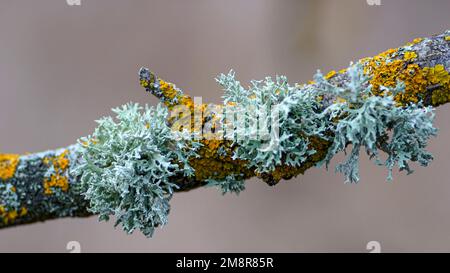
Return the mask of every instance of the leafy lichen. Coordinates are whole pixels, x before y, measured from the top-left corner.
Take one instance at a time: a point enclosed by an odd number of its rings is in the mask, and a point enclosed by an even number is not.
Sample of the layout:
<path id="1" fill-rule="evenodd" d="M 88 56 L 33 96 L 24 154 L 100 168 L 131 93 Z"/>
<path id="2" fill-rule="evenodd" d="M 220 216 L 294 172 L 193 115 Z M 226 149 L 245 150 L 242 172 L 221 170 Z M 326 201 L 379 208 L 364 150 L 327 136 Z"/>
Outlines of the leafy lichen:
<path id="1" fill-rule="evenodd" d="M 432 156 L 425 149 L 429 138 L 438 132 L 432 125 L 434 116 L 432 107 L 423 107 L 420 101 L 400 105 L 396 99 L 405 93 L 405 83 L 397 79 L 395 87 L 378 85 L 373 89 L 373 79 L 362 64 L 358 63 L 341 72 L 348 80 L 338 87 L 328 80 L 338 73 L 333 72 L 323 76 L 320 72 L 316 74 L 313 85 L 290 87 L 285 77 L 277 77 L 276 82 L 267 77 L 262 83 L 254 81 L 249 89 L 243 88 L 235 78 L 232 72 L 227 75 L 221 75 L 217 80 L 225 89 L 224 100 L 226 104 L 236 105 L 239 118 L 234 125 L 233 132 L 234 158 L 244 160 L 262 176 L 276 174 L 278 170 L 286 170 L 286 167 L 301 167 L 309 157 L 318 152 L 309 145 L 313 138 L 320 138 L 331 143 L 323 160 L 316 165 L 329 164 L 334 156 L 352 146 L 350 154 L 344 162 L 337 165 L 336 170 L 344 174 L 347 182 L 357 182 L 359 178 L 359 160 L 360 150 L 364 149 L 371 158 L 375 158 L 377 163 L 388 168 L 388 180 L 392 180 L 392 170 L 396 165 L 401 170 L 411 171 L 408 162 L 413 161 L 425 166 L 432 160 Z M 261 137 L 259 129 L 269 128 L 268 138 Z M 387 159 L 383 164 L 379 155 L 381 150 L 387 154 Z M 275 111 L 277 115 L 276 123 L 273 119 Z M 409 57 L 416 58 L 412 52 Z M 396 52 L 392 51 L 385 56 Z"/>
<path id="2" fill-rule="evenodd" d="M 130 233 L 139 228 L 147 236 L 152 236 L 155 228 L 166 224 L 170 207 L 169 202 L 177 185 L 170 179 L 177 175 L 190 176 L 194 173 L 188 162 L 189 158 L 196 156 L 195 150 L 198 146 L 186 131 L 180 132 L 173 132 L 167 123 L 167 109 L 160 105 L 156 108 L 146 106 L 144 109 L 136 104 L 127 104 L 120 108 L 112 109 L 117 115 L 117 122 L 109 116 L 98 121 L 98 126 L 92 136 L 81 140 L 82 147 L 81 151 L 83 162 L 76 167 L 74 173 L 80 175 L 81 185 L 85 197 L 90 201 L 90 211 L 100 214 L 100 220 L 108 220 L 112 214 L 116 219 L 116 225 L 121 224 L 124 230 Z"/>
<path id="3" fill-rule="evenodd" d="M 213 187 L 218 187 L 221 191 L 223 195 L 227 193 L 234 193 L 238 195 L 241 191 L 245 190 L 245 180 L 243 179 L 243 175 L 232 175 L 234 174 L 226 176 L 223 180 L 211 179 L 207 179 L 206 182 L 207 182 L 206 186 Z"/>
<path id="4" fill-rule="evenodd" d="M 317 119 L 317 112 L 319 108 L 319 103 L 316 98 L 313 90 L 304 90 L 300 91 L 295 87 L 290 86 L 284 76 L 277 77 L 275 81 L 268 77 L 263 81 L 253 81 L 251 87 L 247 89 L 243 88 L 235 78 L 231 71 L 228 75 L 221 74 L 216 81 L 225 89 L 224 104 L 231 104 L 229 112 L 224 115 L 225 119 L 233 121 L 231 132 L 225 132 L 232 140 L 236 147 L 233 158 L 248 161 L 248 166 L 254 168 L 258 174 L 272 173 L 279 165 L 298 167 L 306 161 L 307 157 L 315 153 L 314 149 L 309 149 L 309 135 L 320 134 L 323 127 L 321 121 Z"/>
<path id="5" fill-rule="evenodd" d="M 396 105 L 395 96 L 405 91 L 404 83 L 398 82 L 395 88 L 381 87 L 383 94 L 377 96 L 372 93 L 372 86 L 367 83 L 371 80 L 364 72 L 362 66 L 358 64 L 348 69 L 349 82 L 341 87 L 330 84 L 319 72 L 315 77 L 319 90 L 327 94 L 333 94 L 341 100 L 330 105 L 320 114 L 324 117 L 328 117 L 330 121 L 328 130 L 333 134 L 330 138 L 332 144 L 324 161 L 327 165 L 336 154 L 345 150 L 348 145 L 352 144 L 352 150 L 345 162 L 337 166 L 336 170 L 346 175 L 346 181 L 355 182 L 359 181 L 359 168 L 358 164 L 360 149 L 364 148 L 366 152 L 371 158 L 375 158 L 377 163 L 382 164 L 379 155 L 379 150 L 386 152 L 389 158 L 383 163 L 389 170 L 388 180 L 392 180 L 392 169 L 397 164 L 400 170 L 407 170 L 410 174 L 409 161 L 416 161 L 425 167 L 433 157 L 424 150 L 429 138 L 435 135 L 437 131 L 433 126 L 433 120 L 434 116 L 432 107 L 424 107 L 420 104 L 412 103 L 403 107 Z"/>

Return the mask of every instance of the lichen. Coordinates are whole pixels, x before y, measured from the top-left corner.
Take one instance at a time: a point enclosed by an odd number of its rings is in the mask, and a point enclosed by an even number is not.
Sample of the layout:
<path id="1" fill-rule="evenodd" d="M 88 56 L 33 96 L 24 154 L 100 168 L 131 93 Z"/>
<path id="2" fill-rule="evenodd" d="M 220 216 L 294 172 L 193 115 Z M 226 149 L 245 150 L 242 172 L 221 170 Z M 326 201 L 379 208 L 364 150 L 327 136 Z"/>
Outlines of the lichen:
<path id="1" fill-rule="evenodd" d="M 323 163 L 329 164 L 332 158 L 338 153 L 345 150 L 350 143 L 352 147 L 350 154 L 345 161 L 337 166 L 336 170 L 344 174 L 347 182 L 359 182 L 359 168 L 358 164 L 360 149 L 364 148 L 370 158 L 375 158 L 376 163 L 388 167 L 388 180 L 392 180 L 392 169 L 397 164 L 400 170 L 405 170 L 411 173 L 408 161 L 416 161 L 425 167 L 432 160 L 432 156 L 424 150 L 430 137 L 436 135 L 436 129 L 432 126 L 434 116 L 432 107 L 423 107 L 420 103 L 416 104 L 412 103 L 404 107 L 399 107 L 394 99 L 397 95 L 405 92 L 405 86 L 403 82 L 397 82 L 396 88 L 380 87 L 384 94 L 373 95 L 372 86 L 368 84 L 372 80 L 366 74 L 362 65 L 358 64 L 348 69 L 350 81 L 343 86 L 336 86 L 329 83 L 320 73 L 316 75 L 315 79 L 318 84 L 318 88 L 323 90 L 327 93 L 332 93 L 345 99 L 340 103 L 335 103 L 327 107 L 321 114 L 325 118 L 336 121 L 329 124 L 329 129 L 332 133 L 329 138 L 332 144 Z M 388 154 L 388 159 L 382 164 L 379 154 L 380 149 Z M 388 137 L 388 132 L 392 132 L 392 136 Z"/>
<path id="2" fill-rule="evenodd" d="M 315 149 L 310 149 L 308 135 L 320 135 L 323 128 L 322 122 L 316 118 L 319 105 L 313 90 L 306 89 L 301 92 L 295 87 L 289 86 L 286 77 L 280 76 L 274 82 L 270 77 L 261 82 L 253 81 L 250 89 L 244 89 L 234 76 L 232 71 L 227 75 L 221 74 L 217 80 L 225 90 L 224 99 L 224 104 L 233 103 L 237 107 L 229 107 L 231 115 L 223 115 L 225 119 L 233 120 L 232 139 L 235 148 L 233 158 L 248 162 L 248 166 L 255 169 L 256 174 L 263 176 L 273 172 L 280 166 L 299 167 L 305 162 L 308 157 L 316 153 Z M 241 117 L 234 120 L 234 116 Z"/>
<path id="3" fill-rule="evenodd" d="M 137 104 L 128 104 L 112 110 L 116 113 L 117 121 L 110 117 L 105 117 L 98 121 L 98 126 L 92 136 L 79 140 L 84 144 L 80 150 L 83 161 L 74 169 L 73 173 L 80 176 L 81 186 L 84 196 L 90 203 L 90 211 L 99 214 L 100 220 L 108 220 L 111 215 L 115 216 L 117 225 L 121 224 L 124 230 L 129 233 L 139 228 L 146 236 L 152 236 L 155 228 L 166 224 L 170 207 L 169 202 L 177 185 L 170 179 L 175 176 L 188 177 L 193 176 L 193 170 L 189 163 L 189 159 L 196 156 L 195 150 L 200 146 L 197 142 L 193 141 L 189 132 L 173 132 L 167 123 L 167 108 L 160 105 L 156 108 L 145 106 L 145 110 Z M 94 143 L 89 139 L 96 139 Z"/>
<path id="4" fill-rule="evenodd" d="M 245 88 L 236 80 L 233 72 L 219 76 L 217 80 L 224 90 L 223 104 L 213 106 L 197 102 L 174 85 L 159 78 L 147 69 L 142 68 L 139 73 L 141 86 L 163 102 L 156 108 L 141 107 L 136 104 L 129 104 L 114 110 L 117 118 L 107 117 L 100 120 L 97 128 L 91 136 L 80 139 L 79 144 L 63 149 L 30 155 L 0 155 L 0 227 L 58 217 L 100 214 L 100 220 L 108 220 L 111 216 L 129 233 L 138 228 L 147 236 L 151 236 L 156 228 L 166 224 L 173 192 L 206 185 L 218 187 L 223 193 L 244 191 L 246 179 L 256 176 L 273 186 L 283 179 L 289 179 L 314 166 L 328 165 L 336 154 L 350 150 L 344 161 L 336 166 L 336 170 L 344 174 L 347 182 L 359 181 L 359 157 L 362 149 L 378 164 L 387 167 L 388 180 L 392 179 L 392 170 L 396 167 L 411 174 L 410 163 L 415 162 L 427 167 L 433 156 L 425 150 L 429 139 L 438 131 L 433 127 L 434 107 L 450 101 L 450 81 L 448 53 L 448 33 L 429 39 L 417 39 L 402 47 L 388 50 L 372 58 L 366 58 L 347 68 L 324 75 L 318 72 L 309 85 L 297 84 L 290 85 L 285 76 L 269 77 L 261 81 L 252 81 L 250 87 Z M 387 155 L 385 160 L 379 155 L 383 152 Z"/>
<path id="5" fill-rule="evenodd" d="M 67 170 L 69 166 L 70 162 L 68 155 L 69 151 L 66 149 L 58 155 L 50 157 L 46 157 L 43 159 L 43 163 L 48 166 L 49 166 L 48 175 L 44 178 L 43 185 L 44 192 L 46 195 L 50 195 L 54 194 L 55 189 L 58 188 L 63 192 L 67 192 L 69 188 L 68 174 Z"/>
<path id="6" fill-rule="evenodd" d="M 413 61 L 417 58 L 417 54 L 415 52 L 411 51 L 408 51 L 404 53 L 404 60 L 409 62 L 411 61 Z"/>
<path id="7" fill-rule="evenodd" d="M 78 145 L 73 145 L 64 149 L 60 149 L 33 154 L 28 154 L 22 155 L 15 169 L 14 176 L 5 181 L 0 181 L 0 205 L 2 209 L 0 216 L 0 227 L 29 223 L 48 219 L 71 216 L 85 216 L 91 214 L 86 211 L 87 203 L 81 196 L 78 187 L 78 180 L 69 175 L 69 170 L 78 163 L 74 151 L 78 149 Z"/>
<path id="8" fill-rule="evenodd" d="M 246 179 L 254 175 L 254 171 L 248 165 L 248 161 L 233 158 L 234 147 L 231 147 L 232 142 L 223 140 L 211 140 L 203 139 L 199 141 L 203 146 L 199 148 L 198 153 L 199 157 L 190 159 L 190 164 L 195 170 L 195 178 L 200 181 L 207 180 L 205 179 L 221 180 L 225 179 L 227 176 L 235 174 L 242 174 Z"/>
<path id="9" fill-rule="evenodd" d="M 232 174 L 225 177 L 225 178 L 221 180 L 213 179 L 206 179 L 206 183 L 207 182 L 206 186 L 211 187 L 218 187 L 222 193 L 223 195 L 227 193 L 234 193 L 237 195 L 244 190 L 245 190 L 245 180 L 243 176 L 245 176 L 243 174 L 237 175 Z"/>
<path id="10" fill-rule="evenodd" d="M 450 76 L 443 64 L 437 64 L 431 67 L 422 67 L 418 64 L 414 62 L 419 57 L 418 53 L 410 50 L 411 46 L 421 42 L 421 39 L 416 39 L 413 43 L 401 48 L 388 50 L 374 57 L 361 59 L 359 63 L 363 64 L 365 74 L 371 77 L 370 83 L 373 88 L 373 94 L 378 95 L 384 94 L 383 87 L 394 88 L 399 81 L 404 83 L 405 87 L 405 92 L 398 93 L 394 99 L 400 105 L 405 106 L 411 103 L 417 104 L 420 101 L 425 101 L 431 99 L 431 103 L 434 107 L 450 101 Z"/>
<path id="11" fill-rule="evenodd" d="M 170 109 L 179 104 L 187 104 L 190 98 L 188 96 L 184 95 L 182 91 L 173 84 L 160 79 L 152 72 L 145 68 L 141 68 L 139 71 L 140 85 L 146 89 L 146 91 L 150 92 L 157 97 Z"/>
<path id="12" fill-rule="evenodd" d="M 13 177 L 15 173 L 17 166 L 18 165 L 20 156 L 16 154 L 0 154 L 0 180 L 7 180 Z"/>
<path id="13" fill-rule="evenodd" d="M 14 222 L 19 215 L 18 210 L 19 212 L 21 206 L 20 201 L 15 188 L 11 183 L 0 183 L 0 220 L 4 225 Z"/>

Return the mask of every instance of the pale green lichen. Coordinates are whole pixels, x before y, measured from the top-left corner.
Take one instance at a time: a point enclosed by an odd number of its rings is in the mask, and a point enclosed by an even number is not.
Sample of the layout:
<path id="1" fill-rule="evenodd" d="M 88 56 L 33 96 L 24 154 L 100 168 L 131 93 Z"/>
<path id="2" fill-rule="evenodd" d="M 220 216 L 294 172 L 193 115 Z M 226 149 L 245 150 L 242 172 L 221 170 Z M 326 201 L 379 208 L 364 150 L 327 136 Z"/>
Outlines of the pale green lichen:
<path id="1" fill-rule="evenodd" d="M 64 149 L 29 155 L 0 155 L 0 227 L 68 216 L 88 216 L 92 212 L 100 214 L 100 219 L 106 220 L 113 215 L 128 233 L 140 228 L 146 236 L 151 236 L 155 228 L 165 224 L 170 207 L 169 202 L 175 190 L 187 190 L 202 186 L 216 186 L 224 193 L 238 193 L 245 189 L 245 180 L 256 175 L 270 185 L 274 185 L 282 179 L 290 179 L 314 165 L 328 164 L 335 155 L 350 148 L 349 156 L 335 169 L 344 174 L 348 182 L 359 181 L 359 156 L 362 148 L 379 164 L 387 167 L 390 181 L 394 166 L 411 173 L 410 162 L 416 162 L 426 167 L 433 157 L 425 150 L 428 140 L 438 132 L 433 126 L 434 110 L 426 105 L 438 106 L 450 101 L 450 81 L 448 49 L 448 32 L 444 35 L 429 39 L 417 39 L 407 46 L 389 50 L 374 57 L 362 59 L 357 65 L 337 72 L 333 71 L 324 76 L 318 72 L 312 84 L 290 86 L 284 76 L 258 82 L 254 80 L 249 88 L 242 87 L 232 73 L 220 76 L 217 81 L 225 88 L 224 104 L 210 112 L 206 104 L 198 104 L 174 85 L 163 80 L 144 68 L 140 70 L 141 85 L 160 99 L 169 111 L 183 105 L 187 110 L 183 117 L 189 119 L 189 114 L 202 113 L 200 118 L 191 117 L 191 129 L 212 133 L 224 131 L 226 138 L 192 138 L 191 132 L 172 132 L 169 127 L 176 118 L 167 116 L 167 109 L 160 106 L 155 109 L 130 104 L 115 110 L 118 119 L 106 118 L 99 121 L 99 126 L 91 137 L 82 139 L 79 144 Z M 215 126 L 215 121 L 219 120 L 221 109 L 233 109 L 231 115 L 238 117 L 231 129 L 226 122 Z M 381 151 L 386 153 L 387 159 L 382 161 Z M 224 120 L 230 115 L 225 111 Z"/>
<path id="2" fill-rule="evenodd" d="M 227 75 L 222 75 L 216 80 L 225 88 L 224 102 L 235 105 L 237 116 L 242 117 L 236 120 L 233 130 L 233 143 L 236 147 L 234 158 L 248 161 L 249 166 L 256 168 L 257 173 L 272 173 L 279 165 L 300 167 L 309 157 L 317 152 L 308 145 L 312 136 L 321 138 L 332 143 L 324 159 L 317 165 L 328 164 L 335 155 L 352 145 L 352 149 L 347 159 L 342 163 L 337 165 L 336 170 L 344 174 L 347 182 L 357 182 L 359 178 L 359 153 L 362 148 L 379 164 L 384 165 L 389 169 L 388 180 L 392 180 L 392 170 L 397 164 L 400 170 L 406 170 L 411 173 L 408 161 L 418 162 L 425 167 L 432 159 L 432 155 L 424 150 L 430 137 L 436 135 L 436 130 L 432 125 L 434 116 L 432 107 L 423 107 L 421 103 L 404 105 L 398 105 L 395 97 L 405 91 L 405 84 L 399 81 L 395 88 L 379 86 L 376 94 L 372 93 L 371 77 L 364 73 L 364 67 L 359 63 L 349 67 L 344 73 L 349 80 L 339 87 L 329 82 L 329 76 L 323 76 L 320 72 L 316 74 L 314 84 L 306 86 L 290 87 L 285 77 L 277 77 L 276 82 L 268 78 L 262 82 L 252 82 L 252 86 L 245 90 L 235 78 L 232 72 Z M 387 160 L 383 163 L 379 156 L 379 149 L 388 154 Z M 268 138 L 261 137 L 259 129 L 269 128 Z M 277 117 L 275 134 L 273 115 L 274 111 Z"/>
<path id="3" fill-rule="evenodd" d="M 233 158 L 248 161 L 249 167 L 254 167 L 259 174 L 272 172 L 278 166 L 284 164 L 289 166 L 298 167 L 311 155 L 316 152 L 308 148 L 309 141 L 308 136 L 321 134 L 324 127 L 321 120 L 317 120 L 317 112 L 320 106 L 313 90 L 304 90 L 300 93 L 297 88 L 290 86 L 284 76 L 276 77 L 275 81 L 268 77 L 263 81 L 252 81 L 252 85 L 247 89 L 243 88 L 235 78 L 232 71 L 228 75 L 221 74 L 217 79 L 218 83 L 225 89 L 224 101 L 229 111 L 225 112 L 223 125 L 233 120 L 231 133 L 227 132 L 227 127 L 224 128 L 225 134 L 231 137 L 236 147 Z"/>
<path id="4" fill-rule="evenodd" d="M 218 141 L 231 141 L 230 150 L 226 150 L 224 146 L 215 146 L 215 156 L 225 156 L 233 150 L 232 160 L 246 162 L 246 169 L 253 170 L 262 178 L 286 167 L 298 168 L 317 152 L 310 145 L 313 137 L 332 143 L 321 163 L 328 164 L 335 155 L 352 145 L 351 153 L 345 161 L 335 169 L 344 174 L 348 182 L 359 181 L 359 149 L 364 149 L 371 158 L 376 158 L 376 162 L 385 165 L 389 171 L 388 180 L 394 167 L 410 172 L 409 161 L 416 161 L 426 166 L 432 158 L 424 149 L 429 138 L 437 133 L 433 125 L 433 109 L 419 104 L 398 105 L 394 97 L 405 91 L 405 85 L 400 81 L 395 88 L 380 86 L 381 94 L 373 94 L 369 76 L 365 74 L 361 63 L 347 69 L 342 75 L 349 78 L 343 85 L 337 86 L 331 83 L 329 78 L 319 73 L 315 76 L 315 83 L 307 86 L 290 86 L 285 76 L 277 77 L 275 81 L 270 78 L 260 82 L 254 80 L 248 89 L 243 88 L 235 78 L 233 72 L 219 76 L 217 80 L 225 90 L 224 101 L 224 113 L 220 123 L 223 139 L 211 140 L 208 147 Z M 108 220 L 110 216 L 115 216 L 117 222 L 129 233 L 138 228 L 147 236 L 151 236 L 156 227 L 165 225 L 170 208 L 169 202 L 177 185 L 173 179 L 193 176 L 195 172 L 189 163 L 196 158 L 196 150 L 200 145 L 189 131 L 173 131 L 167 121 L 168 113 L 167 107 L 143 108 L 135 104 L 129 104 L 113 110 L 117 115 L 117 120 L 107 117 L 98 121 L 98 126 L 93 135 L 80 141 L 80 151 L 82 160 L 75 169 L 74 174 L 80 175 L 82 193 L 90 203 L 90 211 L 99 214 L 101 220 Z M 217 186 L 224 194 L 230 192 L 238 193 L 245 189 L 245 175 L 230 172 L 222 178 L 205 178 L 206 186 Z M 380 159 L 379 150 L 385 151 L 389 157 L 383 164 Z M 230 115 L 233 119 L 230 128 Z"/>
<path id="5" fill-rule="evenodd" d="M 211 187 L 216 187 L 220 189 L 223 195 L 227 193 L 233 193 L 237 194 L 237 195 L 244 190 L 245 190 L 245 180 L 241 177 L 243 176 L 235 175 L 227 175 L 223 180 L 209 179 L 206 180 L 207 183 L 206 186 Z"/>
<path id="6" fill-rule="evenodd" d="M 384 163 L 389 171 L 388 180 L 392 180 L 392 170 L 396 164 L 400 170 L 406 170 L 411 173 L 408 163 L 410 161 L 416 161 L 425 167 L 432 160 L 432 156 L 424 150 L 430 137 L 436 135 L 437 130 L 432 125 L 434 116 L 432 107 L 423 107 L 419 104 L 411 104 L 401 107 L 397 106 L 394 97 L 405 89 L 404 84 L 399 81 L 396 88 L 382 87 L 384 94 L 377 96 L 371 93 L 372 86 L 367 84 L 370 78 L 363 73 L 362 65 L 356 65 L 348 69 L 349 82 L 341 87 L 330 84 L 319 72 L 315 78 L 318 87 L 322 93 L 331 94 L 342 99 L 341 102 L 335 102 L 325 109 L 321 115 L 330 120 L 329 129 L 333 134 L 329 139 L 333 142 L 324 161 L 327 165 L 336 154 L 345 150 L 348 145 L 352 145 L 351 153 L 344 163 L 337 165 L 336 170 L 346 175 L 346 181 L 355 182 L 359 181 L 359 168 L 358 164 L 360 148 L 364 148 L 366 152 L 371 158 L 375 158 L 377 163 L 382 164 L 378 154 L 380 149 L 388 154 L 388 158 Z"/>
<path id="7" fill-rule="evenodd" d="M 7 224 L 14 221 L 18 217 L 21 206 L 20 201 L 16 192 L 16 188 L 12 184 L 8 183 L 0 183 L 0 220 L 3 224 Z"/>
<path id="8" fill-rule="evenodd" d="M 89 200 L 91 211 L 100 215 L 100 220 L 108 220 L 112 214 L 116 219 L 116 225 L 121 224 L 124 230 L 130 233 L 139 228 L 147 236 L 152 236 L 155 228 L 166 224 L 170 208 L 169 201 L 177 186 L 170 178 L 177 175 L 189 176 L 194 173 L 188 162 L 189 158 L 196 156 L 195 150 L 198 146 L 186 131 L 180 132 L 173 132 L 167 123 L 167 108 L 160 105 L 156 108 L 148 107 L 144 109 L 136 104 L 127 104 L 120 108 L 112 109 L 117 115 L 117 122 L 109 116 L 98 121 L 98 126 L 92 136 L 81 140 L 81 152 L 83 160 L 75 169 L 74 173 L 81 176 L 81 186 L 84 192 L 84 196 Z"/>

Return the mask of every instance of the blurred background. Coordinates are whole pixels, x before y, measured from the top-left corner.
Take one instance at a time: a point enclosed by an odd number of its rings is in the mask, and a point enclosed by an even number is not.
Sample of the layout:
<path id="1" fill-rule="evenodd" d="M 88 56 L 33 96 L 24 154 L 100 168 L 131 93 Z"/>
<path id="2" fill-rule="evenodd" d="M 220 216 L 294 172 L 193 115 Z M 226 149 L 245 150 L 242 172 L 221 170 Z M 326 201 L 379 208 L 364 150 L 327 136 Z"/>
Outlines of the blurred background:
<path id="1" fill-rule="evenodd" d="M 81 0 L 81 6 L 69 6 L 65 0 L 0 0 L 0 153 L 34 152 L 66 146 L 75 142 L 78 137 L 90 134 L 95 127 L 94 119 L 111 114 L 110 109 L 131 101 L 156 105 L 157 100 L 147 94 L 138 84 L 137 73 L 140 66 L 148 66 L 162 78 L 174 83 L 192 96 L 203 96 L 203 101 L 219 103 L 222 92 L 215 82 L 215 76 L 232 68 L 243 83 L 270 75 L 285 74 L 292 83 L 309 81 L 318 68 L 325 72 L 346 67 L 351 61 L 402 45 L 415 38 L 440 33 L 449 28 L 450 0 L 381 0 L 381 6 L 369 6 L 365 0 L 135 0 Z M 392 183 L 385 182 L 387 170 L 376 166 L 364 157 L 361 163 L 361 182 L 356 185 L 344 184 L 343 176 L 334 174 L 333 169 L 311 169 L 304 175 L 271 188 L 256 179 L 248 181 L 246 190 L 239 196 L 222 196 L 214 187 L 176 194 L 171 202 L 172 207 L 168 226 L 156 231 L 153 239 L 147 239 L 139 233 L 127 235 L 111 223 L 99 223 L 96 217 L 84 219 L 64 219 L 0 230 L 0 252 L 18 251 L 67 252 L 66 245 L 68 241 L 80 241 L 82 252 L 305 252 L 367 252 L 366 246 L 369 241 L 379 241 L 382 252 L 413 251 L 450 251 L 450 147 L 446 141 L 450 138 L 449 105 L 437 109 L 436 126 L 440 129 L 439 136 L 431 141 L 429 148 L 436 158 L 428 168 L 415 167 L 415 173 L 409 176 L 396 172 Z"/>

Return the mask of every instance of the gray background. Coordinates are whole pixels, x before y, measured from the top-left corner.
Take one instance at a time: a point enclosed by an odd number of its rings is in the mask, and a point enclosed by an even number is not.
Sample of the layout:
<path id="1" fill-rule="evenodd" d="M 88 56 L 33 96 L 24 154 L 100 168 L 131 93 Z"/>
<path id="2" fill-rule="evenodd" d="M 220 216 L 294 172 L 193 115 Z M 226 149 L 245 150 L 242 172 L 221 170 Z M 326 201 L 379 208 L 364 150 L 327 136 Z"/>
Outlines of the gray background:
<path id="1" fill-rule="evenodd" d="M 203 101 L 220 102 L 221 91 L 214 81 L 215 75 L 233 68 L 242 82 L 277 74 L 286 74 L 291 82 L 304 82 L 311 79 L 317 68 L 326 71 L 346 67 L 350 61 L 376 54 L 388 48 L 399 46 L 415 38 L 442 32 L 449 27 L 450 0 L 382 0 L 382 7 L 368 6 L 365 0 L 280 1 L 258 0 L 236 1 L 163 0 L 157 1 L 82 0 L 82 6 L 68 6 L 64 0 L 0 0 L 0 152 L 33 152 L 65 146 L 75 142 L 78 137 L 91 133 L 95 126 L 94 120 L 110 113 L 110 108 L 132 101 L 155 104 L 156 100 L 147 94 L 138 86 L 137 73 L 140 66 L 148 66 L 166 80 L 173 82 L 193 96 L 203 96 Z M 385 182 L 386 171 L 363 159 L 361 166 L 362 182 L 357 185 L 344 185 L 343 177 L 322 169 L 310 169 L 305 175 L 271 188 L 255 179 L 248 181 L 248 189 L 239 196 L 222 196 L 214 189 L 203 189 L 177 194 L 173 199 L 169 225 L 157 231 L 153 239 L 147 239 L 139 233 L 130 236 L 108 223 L 98 223 L 96 217 L 85 219 L 65 219 L 0 230 L 0 251 L 40 251 L 65 252 L 66 242 L 74 240 L 79 241 L 83 251 L 143 251 L 150 252 L 193 251 L 257 251 L 261 252 L 320 251 L 366 251 L 366 243 L 373 240 L 380 241 L 383 251 L 450 251 L 450 213 L 449 150 L 450 126 L 447 120 L 450 108 L 445 106 L 438 108 L 436 124 L 440 129 L 439 136 L 431 141 L 430 148 L 436 159 L 429 168 L 418 167 L 412 176 L 396 173 L 392 184 Z"/>

